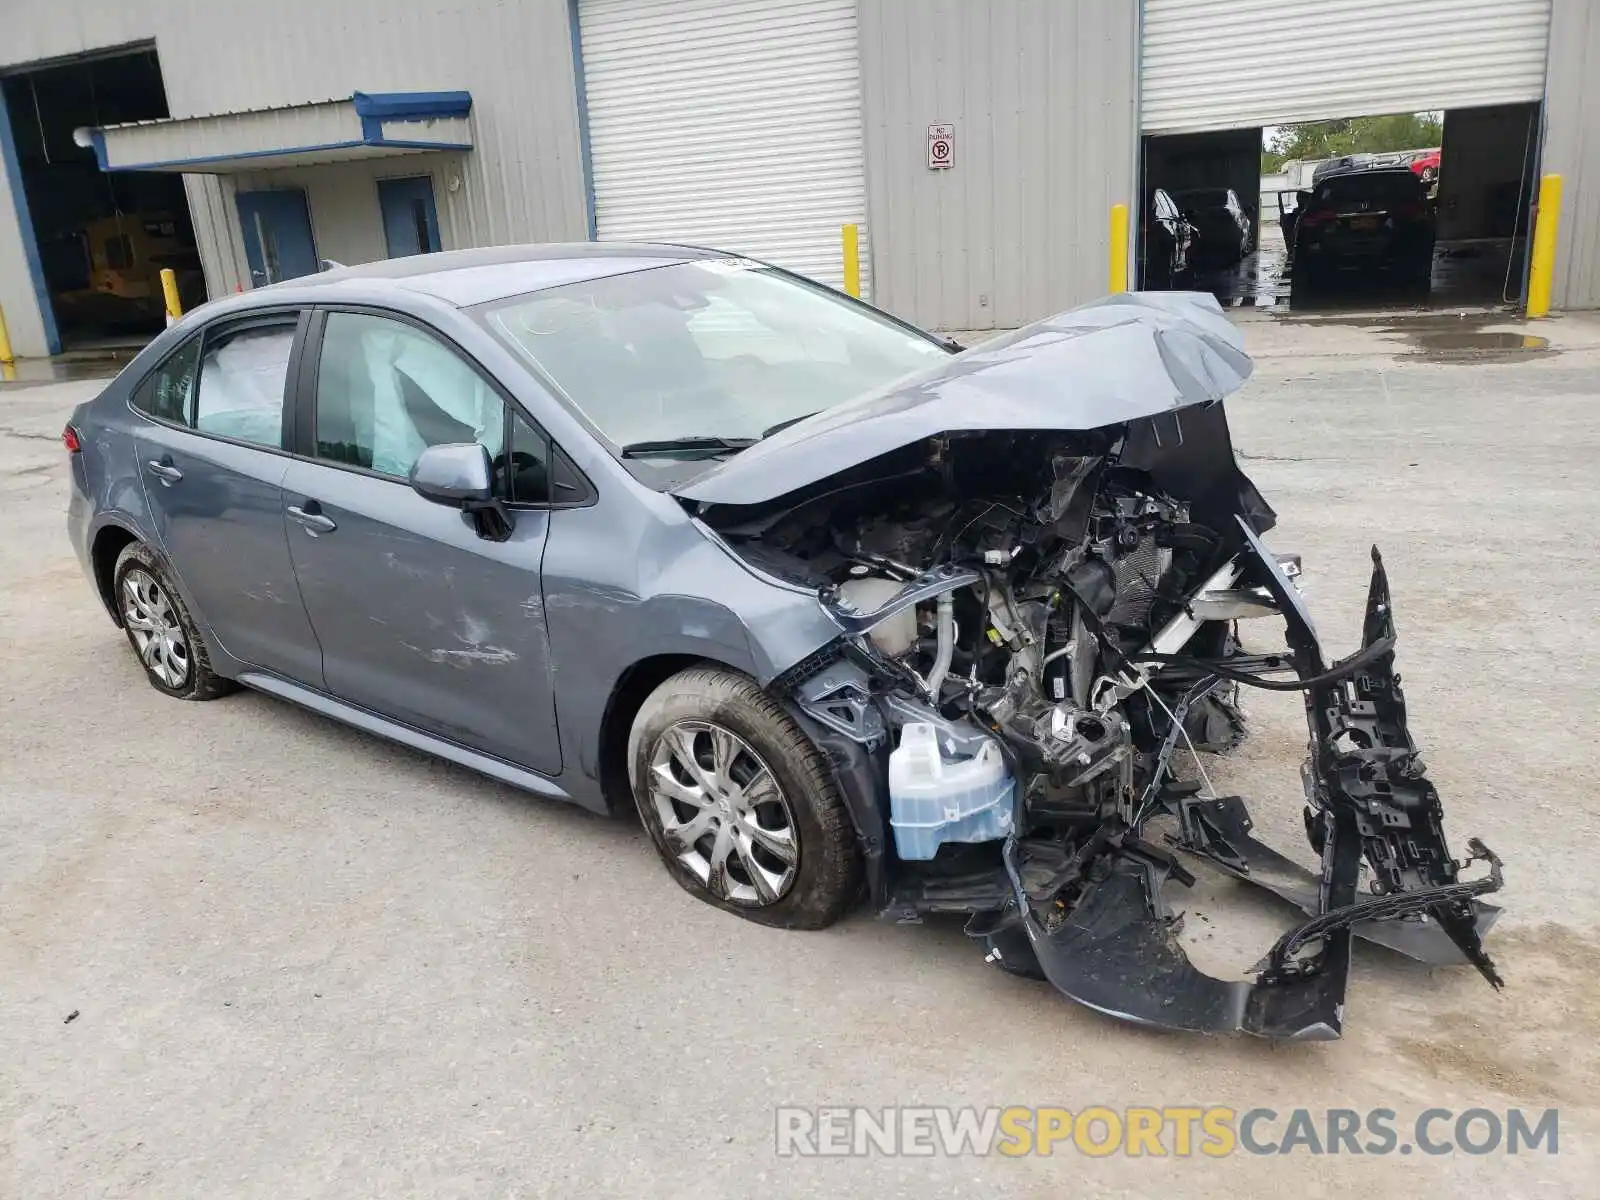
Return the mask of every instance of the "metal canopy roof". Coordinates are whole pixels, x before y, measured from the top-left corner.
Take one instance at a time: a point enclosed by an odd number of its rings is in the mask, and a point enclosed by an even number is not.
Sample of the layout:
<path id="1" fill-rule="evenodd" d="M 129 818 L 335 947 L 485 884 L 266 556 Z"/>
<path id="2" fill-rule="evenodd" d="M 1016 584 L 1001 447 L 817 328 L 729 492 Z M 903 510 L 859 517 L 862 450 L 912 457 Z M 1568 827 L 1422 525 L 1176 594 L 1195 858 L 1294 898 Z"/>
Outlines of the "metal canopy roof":
<path id="1" fill-rule="evenodd" d="M 79 130 L 79 141 L 93 146 L 101 170 L 217 174 L 394 156 L 430 151 L 472 149 L 471 96 L 465 91 L 400 93 L 353 93 L 349 98 L 268 109 L 145 121 Z"/>

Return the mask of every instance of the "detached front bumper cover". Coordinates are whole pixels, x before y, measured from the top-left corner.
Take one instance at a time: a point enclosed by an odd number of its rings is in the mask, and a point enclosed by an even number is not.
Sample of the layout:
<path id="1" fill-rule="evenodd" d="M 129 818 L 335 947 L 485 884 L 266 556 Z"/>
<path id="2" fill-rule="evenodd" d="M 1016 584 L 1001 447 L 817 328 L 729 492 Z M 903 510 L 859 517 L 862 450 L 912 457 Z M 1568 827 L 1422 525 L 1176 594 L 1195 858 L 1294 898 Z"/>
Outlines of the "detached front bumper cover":
<path id="1" fill-rule="evenodd" d="M 1393 652 L 1395 633 L 1388 580 L 1376 547 L 1361 651 L 1330 670 L 1298 592 L 1250 527 L 1240 520 L 1248 561 L 1284 616 L 1295 670 L 1304 690 L 1311 744 L 1306 769 L 1306 833 L 1321 859 L 1320 874 L 1306 870 L 1252 838 L 1249 814 L 1237 796 L 1202 800 L 1171 786 L 1140 808 L 1126 828 L 1108 833 L 1079 890 L 1045 897 L 1025 890 L 1014 841 L 1006 846 L 1006 863 L 1018 901 L 1015 916 L 1046 978 L 1075 1001 L 1132 1022 L 1195 1032 L 1243 1032 L 1276 1039 L 1329 1040 L 1341 1035 L 1353 935 L 1430 963 L 1472 963 L 1495 988 L 1502 982 L 1482 942 L 1499 911 L 1476 898 L 1501 888 L 1501 861 L 1475 838 L 1464 861 L 1453 860 L 1444 839 L 1441 803 L 1409 734 Z M 1252 980 L 1224 981 L 1203 974 L 1189 962 L 1178 941 L 1178 921 L 1160 898 L 1165 880 L 1194 881 L 1174 855 L 1143 837 L 1144 823 L 1158 811 L 1179 817 L 1175 848 L 1289 899 L 1309 915 L 1271 946 Z M 1472 881 L 1461 880 L 1461 870 L 1476 861 L 1488 869 Z M 1361 889 L 1363 860 L 1371 872 L 1366 890 Z M 1005 941 L 991 934 L 992 947 L 1003 954 Z M 1219 680 L 1197 684 L 1193 697 Z"/>

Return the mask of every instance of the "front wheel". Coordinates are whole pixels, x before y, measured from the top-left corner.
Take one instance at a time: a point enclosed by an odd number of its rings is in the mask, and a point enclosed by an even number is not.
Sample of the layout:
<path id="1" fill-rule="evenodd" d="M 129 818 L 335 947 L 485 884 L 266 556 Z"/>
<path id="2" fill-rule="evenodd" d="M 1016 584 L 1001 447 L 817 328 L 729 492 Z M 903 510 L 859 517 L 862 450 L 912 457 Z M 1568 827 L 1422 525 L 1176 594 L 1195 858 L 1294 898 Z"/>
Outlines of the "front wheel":
<path id="1" fill-rule="evenodd" d="M 665 682 L 643 703 L 635 719 L 628 749 L 630 782 L 640 817 L 670 873 L 684 889 L 706 902 L 762 924 L 793 928 L 821 928 L 835 921 L 856 897 L 860 866 L 853 829 L 825 757 L 777 703 L 748 678 L 720 667 L 686 669 Z"/>

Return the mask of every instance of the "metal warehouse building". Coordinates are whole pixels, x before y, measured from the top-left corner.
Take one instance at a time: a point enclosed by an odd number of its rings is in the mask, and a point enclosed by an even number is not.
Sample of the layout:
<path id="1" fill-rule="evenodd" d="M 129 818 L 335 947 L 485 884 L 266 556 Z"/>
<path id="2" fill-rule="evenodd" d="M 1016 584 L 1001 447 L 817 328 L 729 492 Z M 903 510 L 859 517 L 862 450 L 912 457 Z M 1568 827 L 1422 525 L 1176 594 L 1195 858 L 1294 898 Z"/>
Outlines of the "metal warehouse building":
<path id="1" fill-rule="evenodd" d="M 1254 190 L 1264 125 L 1402 111 L 1444 110 L 1447 186 L 1465 188 L 1444 207 L 1466 237 L 1509 195 L 1514 233 L 1525 232 L 1530 180 L 1549 171 L 1565 178 L 1553 293 L 1557 308 L 1600 305 L 1600 87 L 1584 63 L 1600 61 L 1599 0 L 1094 0 L 282 0 L 0 1 L 0 300 L 18 353 L 37 356 L 73 344 L 119 267 L 135 257 L 190 265 L 195 299 L 318 269 L 322 259 L 350 263 L 434 249 L 529 241 L 650 238 L 717 245 L 780 263 L 835 285 L 842 283 L 841 225 L 859 225 L 862 290 L 878 303 L 919 323 L 955 330 L 1015 326 L 1105 289 L 1111 207 L 1125 202 L 1137 213 L 1155 173 Z"/>

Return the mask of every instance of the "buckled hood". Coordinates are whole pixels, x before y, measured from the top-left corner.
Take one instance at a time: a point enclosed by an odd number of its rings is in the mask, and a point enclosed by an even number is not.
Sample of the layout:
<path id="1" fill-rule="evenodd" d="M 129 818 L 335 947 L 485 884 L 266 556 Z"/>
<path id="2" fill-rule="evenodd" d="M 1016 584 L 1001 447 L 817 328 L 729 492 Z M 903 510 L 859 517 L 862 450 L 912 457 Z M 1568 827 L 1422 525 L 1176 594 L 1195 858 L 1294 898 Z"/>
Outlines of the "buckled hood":
<path id="1" fill-rule="evenodd" d="M 682 499 L 701 503 L 743 505 L 764 503 L 893 450 L 942 433 L 1011 430 L 1091 430 L 1220 400 L 1240 388 L 1253 369 L 1239 333 L 1210 294 L 1189 292 L 1117 294 L 1049 317 L 950 357 L 947 361 L 825 410 L 771 436 L 672 491 Z"/>

